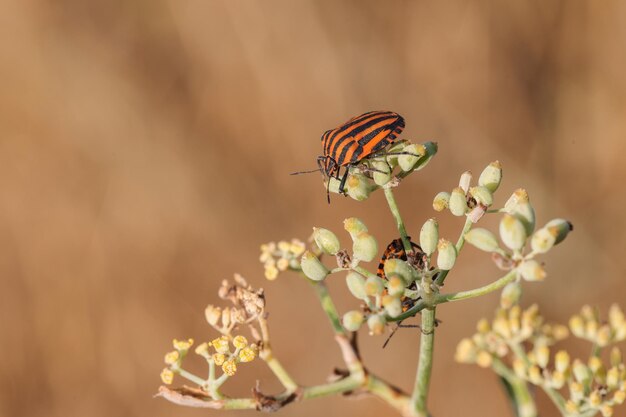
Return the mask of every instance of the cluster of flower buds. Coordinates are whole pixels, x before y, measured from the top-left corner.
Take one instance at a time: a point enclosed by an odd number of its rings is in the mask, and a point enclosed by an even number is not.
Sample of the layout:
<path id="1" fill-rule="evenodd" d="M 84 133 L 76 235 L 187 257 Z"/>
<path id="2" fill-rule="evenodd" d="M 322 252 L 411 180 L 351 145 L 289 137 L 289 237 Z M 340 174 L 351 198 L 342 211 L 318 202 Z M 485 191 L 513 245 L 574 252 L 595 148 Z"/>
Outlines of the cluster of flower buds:
<path id="1" fill-rule="evenodd" d="M 614 406 L 621 404 L 626 400 L 626 370 L 620 350 L 615 347 L 611 350 L 609 367 L 606 366 L 595 351 L 586 363 L 577 359 L 572 361 L 568 352 L 561 350 L 552 355 L 550 347 L 567 336 L 568 332 L 565 326 L 544 324 L 535 305 L 523 312 L 517 305 L 507 310 L 500 308 L 491 324 L 483 318 L 477 325 L 477 333 L 471 338 L 462 339 L 457 348 L 456 360 L 460 362 L 476 364 L 482 367 L 491 367 L 496 358 L 502 359 L 512 352 L 511 367 L 515 375 L 520 379 L 548 390 L 559 390 L 567 388 L 569 399 L 562 400 L 567 413 L 574 415 L 593 415 L 599 411 L 604 417 L 612 416 Z M 573 333 L 592 342 L 597 346 L 606 346 L 609 342 L 598 337 L 598 314 L 586 305 L 579 315 L 573 316 L 569 323 Z M 611 306 L 610 333 L 617 334 L 615 330 L 624 325 L 624 317 L 618 306 Z M 618 338 L 608 339 L 612 341 L 624 340 Z M 589 325 L 589 332 L 586 323 L 596 323 Z M 556 396 L 562 397 L 557 391 Z"/>
<path id="2" fill-rule="evenodd" d="M 546 273 L 542 265 L 534 259 L 536 255 L 546 253 L 555 245 L 561 242 L 573 228 L 570 222 L 563 219 L 556 219 L 552 220 L 535 232 L 535 213 L 525 190 L 517 189 L 509 199 L 502 210 L 504 214 L 499 224 L 499 237 L 505 248 L 501 247 L 495 235 L 489 230 L 482 228 L 474 228 L 465 234 L 466 241 L 481 250 L 492 253 L 494 261 L 503 270 L 516 270 L 519 278 L 529 281 L 540 281 L 545 278 Z M 525 248 L 530 240 L 530 252 L 524 253 Z"/>
<path id="3" fill-rule="evenodd" d="M 403 140 L 397 142 L 382 153 L 365 158 L 357 165 L 350 170 L 345 186 L 345 192 L 352 198 L 358 201 L 362 201 L 368 198 L 372 192 L 384 186 L 393 181 L 399 181 L 410 174 L 423 168 L 437 152 L 437 144 L 433 142 L 425 142 L 421 144 L 412 144 L 407 141 Z M 330 177 L 330 184 L 325 183 L 331 192 L 339 193 L 340 180 Z"/>
<path id="4" fill-rule="evenodd" d="M 489 164 L 482 172 L 478 180 L 478 185 L 471 187 L 472 176 L 471 172 L 467 171 L 462 174 L 459 181 L 459 186 L 453 189 L 452 192 L 441 192 L 436 195 L 433 201 L 433 208 L 440 212 L 448 208 L 454 216 L 462 216 L 466 215 L 475 224 L 493 203 L 493 194 L 499 186 L 502 178 L 502 169 L 498 160 Z"/>
<path id="5" fill-rule="evenodd" d="M 273 280 L 277 278 L 279 273 L 291 269 L 299 269 L 299 264 L 298 259 L 306 249 L 305 243 L 297 239 L 293 239 L 289 242 L 287 241 L 271 242 L 261 245 L 261 249 L 260 262 L 264 264 L 265 276 L 268 280 Z"/>
<path id="6" fill-rule="evenodd" d="M 609 310 L 609 320 L 605 323 L 600 322 L 598 311 L 587 305 L 583 306 L 579 314 L 572 316 L 569 322 L 570 329 L 574 335 L 580 338 L 588 340 L 598 347 L 605 347 L 611 344 L 626 340 L 626 320 L 623 312 L 617 304 L 613 304 Z"/>

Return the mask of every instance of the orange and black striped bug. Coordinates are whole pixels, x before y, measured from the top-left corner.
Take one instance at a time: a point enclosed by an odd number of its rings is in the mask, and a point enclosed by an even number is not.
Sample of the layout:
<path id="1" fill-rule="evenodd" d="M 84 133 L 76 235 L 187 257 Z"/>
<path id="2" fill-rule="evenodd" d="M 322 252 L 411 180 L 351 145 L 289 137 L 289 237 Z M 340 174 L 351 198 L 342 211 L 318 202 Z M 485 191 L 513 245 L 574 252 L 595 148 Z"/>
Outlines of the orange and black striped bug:
<path id="1" fill-rule="evenodd" d="M 373 156 L 394 142 L 405 126 L 404 118 L 395 112 L 387 111 L 371 111 L 351 119 L 339 126 L 324 133 L 321 138 L 323 153 L 317 158 L 318 170 L 296 172 L 291 175 L 314 172 L 321 172 L 328 178 L 327 193 L 328 202 L 330 202 L 330 196 L 329 192 L 330 178 L 335 178 L 340 181 L 339 192 L 344 194 L 344 188 L 350 168 L 357 165 L 366 158 Z M 345 166 L 345 172 L 340 180 L 340 169 Z"/>

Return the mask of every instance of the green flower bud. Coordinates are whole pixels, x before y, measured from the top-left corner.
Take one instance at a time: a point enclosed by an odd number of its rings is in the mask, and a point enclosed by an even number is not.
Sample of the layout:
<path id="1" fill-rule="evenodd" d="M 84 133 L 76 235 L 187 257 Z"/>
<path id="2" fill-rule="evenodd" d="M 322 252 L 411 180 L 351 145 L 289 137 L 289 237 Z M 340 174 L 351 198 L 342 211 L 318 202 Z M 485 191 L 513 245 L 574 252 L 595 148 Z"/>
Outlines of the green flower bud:
<path id="1" fill-rule="evenodd" d="M 316 281 L 321 281 L 328 275 L 329 271 L 320 261 L 314 254 L 307 250 L 302 256 L 301 261 L 301 267 L 304 274 L 310 279 Z"/>
<path id="2" fill-rule="evenodd" d="M 346 277 L 346 283 L 349 290 L 354 297 L 358 299 L 365 299 L 367 296 L 365 288 L 365 278 L 359 274 L 351 270 Z"/>
<path id="3" fill-rule="evenodd" d="M 460 188 L 467 194 L 470 188 L 472 178 L 472 174 L 471 171 L 466 171 L 461 174 L 459 182 L 459 188 Z"/>
<path id="4" fill-rule="evenodd" d="M 555 236 L 555 245 L 563 241 L 569 232 L 573 230 L 573 225 L 568 221 L 564 219 L 553 219 L 544 226 L 546 228 Z"/>
<path id="5" fill-rule="evenodd" d="M 508 309 L 517 304 L 518 303 L 522 293 L 521 285 L 517 282 L 513 282 L 506 285 L 503 290 L 501 294 L 500 300 L 500 304 L 503 309 Z"/>
<path id="6" fill-rule="evenodd" d="M 573 373 L 576 381 L 584 385 L 591 379 L 591 372 L 580 360 L 576 359 L 573 364 Z"/>
<path id="7" fill-rule="evenodd" d="M 524 225 L 529 236 L 533 233 L 535 226 L 535 213 L 534 209 L 530 203 L 527 191 L 523 189 L 519 189 L 514 192 L 505 205 L 505 209 L 509 214 L 514 215 L 520 219 Z"/>
<path id="8" fill-rule="evenodd" d="M 619 348 L 617 347 L 613 347 L 610 353 L 610 362 L 613 367 L 619 367 L 622 362 L 622 354 Z"/>
<path id="9" fill-rule="evenodd" d="M 420 243 L 421 247 L 425 254 L 429 256 L 435 252 L 437 245 L 439 237 L 438 230 L 438 224 L 436 220 L 431 218 L 426 221 L 423 225 L 420 232 Z"/>
<path id="10" fill-rule="evenodd" d="M 555 244 L 556 238 L 555 234 L 551 233 L 549 229 L 543 228 L 536 231 L 533 235 L 531 239 L 531 247 L 534 252 L 539 253 L 545 253 L 549 251 Z"/>
<path id="11" fill-rule="evenodd" d="M 413 282 L 416 278 L 416 274 L 414 269 L 408 265 L 408 263 L 400 259 L 395 258 L 391 258 L 386 260 L 384 264 L 384 268 L 385 276 L 389 277 L 397 276 L 401 278 L 404 282 L 406 284 Z"/>
<path id="12" fill-rule="evenodd" d="M 457 254 L 455 245 L 445 239 L 441 239 L 439 242 L 437 247 L 438 251 L 437 264 L 439 269 L 444 270 L 449 270 L 453 267 L 456 260 Z"/>
<path id="13" fill-rule="evenodd" d="M 385 295 L 382 300 L 382 304 L 385 310 L 386 314 L 391 317 L 395 317 L 399 316 L 402 312 L 402 304 L 400 298 L 389 295 Z"/>
<path id="14" fill-rule="evenodd" d="M 317 245 L 324 253 L 334 255 L 340 250 L 340 243 L 337 237 L 334 233 L 329 230 L 322 228 L 317 228 L 313 227 L 313 237 Z"/>
<path id="15" fill-rule="evenodd" d="M 492 193 L 494 193 L 500 185 L 502 177 L 502 170 L 501 165 L 499 161 L 494 161 L 487 166 L 482 172 L 479 177 L 478 184 L 481 186 L 485 187 Z"/>
<path id="16" fill-rule="evenodd" d="M 328 187 L 329 192 L 338 194 L 343 194 L 343 192 L 341 193 L 339 191 L 339 187 L 341 183 L 341 181 L 333 177 L 331 177 L 326 180 L 324 184 L 324 185 Z"/>
<path id="17" fill-rule="evenodd" d="M 419 150 L 418 154 L 423 155 L 419 160 L 413 167 L 412 169 L 417 171 L 425 167 L 432 158 L 438 151 L 438 146 L 436 142 L 425 142 L 418 146 Z"/>
<path id="18" fill-rule="evenodd" d="M 544 345 L 545 346 L 540 346 L 536 347 L 535 352 L 535 362 L 538 366 L 542 368 L 546 368 L 548 364 L 550 355 L 550 352 L 548 347 Z"/>
<path id="19" fill-rule="evenodd" d="M 363 201 L 367 199 L 371 193 L 376 187 L 372 185 L 370 180 L 365 176 L 361 174 L 350 174 L 346 182 L 347 195 L 354 199 L 358 201 Z"/>
<path id="20" fill-rule="evenodd" d="M 366 294 L 370 296 L 374 296 L 381 295 L 384 291 L 385 288 L 383 280 L 377 276 L 369 276 L 365 282 L 365 290 Z"/>
<path id="21" fill-rule="evenodd" d="M 353 257 L 360 260 L 367 262 L 371 261 L 377 256 L 378 252 L 378 248 L 376 239 L 373 236 L 366 232 L 361 232 L 353 237 Z"/>
<path id="22" fill-rule="evenodd" d="M 371 315 L 368 319 L 367 323 L 370 331 L 370 334 L 375 335 L 379 335 L 383 333 L 385 327 L 386 321 L 383 315 Z"/>
<path id="23" fill-rule="evenodd" d="M 368 232 L 368 229 L 364 223 L 358 218 L 352 217 L 353 218 L 348 218 L 344 220 L 344 229 L 352 236 L 353 240 L 355 236 L 361 232 Z"/>
<path id="24" fill-rule="evenodd" d="M 373 180 L 377 185 L 382 186 L 389 182 L 392 178 L 391 173 L 391 169 L 387 162 L 383 160 L 373 160 L 371 164 L 376 171 L 373 172 Z"/>
<path id="25" fill-rule="evenodd" d="M 521 250 L 525 245 L 527 237 L 526 230 L 522 222 L 516 217 L 508 214 L 504 214 L 499 227 L 500 236 L 504 244 L 509 248 L 513 250 Z"/>
<path id="26" fill-rule="evenodd" d="M 481 205 L 487 207 L 491 206 L 493 203 L 493 197 L 491 192 L 486 187 L 482 186 L 470 187 L 469 194 Z"/>
<path id="27" fill-rule="evenodd" d="M 348 312 L 344 314 L 343 319 L 343 325 L 346 330 L 354 332 L 354 331 L 358 331 L 364 320 L 363 314 L 358 310 L 348 311 Z"/>
<path id="28" fill-rule="evenodd" d="M 471 230 L 465 234 L 465 240 L 477 248 L 484 251 L 489 252 L 494 252 L 498 250 L 499 246 L 498 242 L 494 234 L 488 230 L 483 228 L 476 228 Z"/>
<path id="29" fill-rule="evenodd" d="M 545 279 L 546 273 L 544 269 L 537 261 L 533 260 L 525 260 L 519 265 L 518 270 L 520 274 L 525 280 L 530 281 L 541 281 Z"/>
<path id="30" fill-rule="evenodd" d="M 465 192 L 459 186 L 452 191 L 449 202 L 449 208 L 451 212 L 454 216 L 462 216 L 466 213 L 468 208 L 467 204 L 467 200 Z"/>
<path id="31" fill-rule="evenodd" d="M 399 155 L 397 160 L 400 167 L 402 171 L 406 172 L 412 170 L 419 160 L 424 156 L 425 156 L 426 150 L 423 145 L 409 144 L 402 149 L 402 152 L 406 152 L 406 154 Z"/>
<path id="32" fill-rule="evenodd" d="M 389 277 L 387 287 L 389 295 L 397 297 L 403 295 L 405 288 L 406 283 L 405 283 L 404 279 L 397 275 L 392 275 L 394 276 Z"/>
<path id="33" fill-rule="evenodd" d="M 446 192 L 439 192 L 435 197 L 433 201 L 433 209 L 436 211 L 440 212 L 447 208 L 448 208 L 449 204 L 450 197 L 450 193 Z"/>
<path id="34" fill-rule="evenodd" d="M 563 350 L 560 350 L 555 356 L 555 369 L 561 373 L 565 373 L 569 368 L 570 361 L 570 357 L 567 351 Z"/>

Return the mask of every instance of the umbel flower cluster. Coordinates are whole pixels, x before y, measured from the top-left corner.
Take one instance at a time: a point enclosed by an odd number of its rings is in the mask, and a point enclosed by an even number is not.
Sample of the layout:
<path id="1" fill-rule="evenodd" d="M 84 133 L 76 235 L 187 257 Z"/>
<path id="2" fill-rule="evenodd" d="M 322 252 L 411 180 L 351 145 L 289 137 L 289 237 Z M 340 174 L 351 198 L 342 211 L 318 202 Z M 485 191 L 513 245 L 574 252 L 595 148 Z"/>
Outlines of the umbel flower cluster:
<path id="1" fill-rule="evenodd" d="M 502 182 L 502 167 L 498 161 L 488 164 L 475 181 L 469 170 L 461 174 L 457 186 L 434 195 L 432 207 L 438 214 L 465 219 L 457 238 L 439 235 L 439 220 L 433 217 L 420 222 L 414 233 L 406 226 L 393 192 L 409 175 L 425 168 L 439 150 L 434 142 L 414 144 L 399 140 L 382 153 L 368 156 L 355 166 L 350 166 L 345 189 L 346 195 L 357 201 L 366 201 L 372 193 L 382 190 L 397 228 L 398 238 L 389 243 L 379 242 L 363 220 L 350 216 L 342 223 L 345 233 L 337 234 L 328 227 L 315 227 L 309 240 L 290 239 L 262 244 L 260 257 L 265 277 L 272 282 L 283 274 L 298 275 L 309 283 L 328 319 L 343 359 L 343 367 L 333 369 L 327 381 L 311 386 L 305 386 L 295 381 L 272 351 L 264 291 L 252 288 L 241 276 L 235 276 L 235 284 L 225 281 L 219 291 L 220 298 L 231 302 L 231 306 L 207 306 L 205 316 L 215 334 L 196 347 L 195 353 L 208 363 L 208 377 L 200 377 L 185 370 L 181 365 L 192 345 L 192 340 L 174 341 L 174 350 L 166 354 L 159 396 L 180 405 L 220 409 L 253 409 L 272 412 L 292 403 L 336 394 L 351 395 L 369 394 L 381 399 L 403 416 L 420 417 L 432 416 L 427 403 L 433 365 L 434 339 L 437 332 L 446 331 L 445 326 L 436 327 L 436 311 L 447 304 L 501 291 L 500 307 L 493 321 L 481 320 L 476 335 L 460 342 L 456 360 L 493 369 L 504 381 L 517 417 L 534 417 L 538 414 L 529 385 L 538 385 L 548 393 L 563 416 L 610 416 L 614 407 L 624 401 L 624 366 L 618 350 L 613 349 L 609 364 L 601 363 L 599 350 L 625 338 L 624 318 L 618 307 L 612 307 L 608 323 L 600 322 L 594 309 L 586 308 L 569 322 L 572 333 L 593 343 L 594 353 L 589 361 L 571 360 L 567 351 L 558 351 L 550 362 L 550 348 L 570 334 L 566 326 L 545 324 L 536 305 L 522 311 L 518 303 L 525 284 L 543 281 L 548 274 L 541 258 L 566 238 L 573 228 L 570 222 L 557 218 L 537 227 L 534 209 L 527 192 L 520 188 L 511 193 L 502 206 L 497 205 L 496 195 Z M 392 332 L 403 322 L 419 315 L 420 346 L 414 386 L 406 393 L 369 370 L 359 352 L 356 335 L 362 329 L 374 337 Z M 444 283 L 453 272 L 466 243 L 488 253 L 503 275 L 477 288 L 448 293 L 441 292 Z M 273 394 L 263 393 L 257 384 L 250 397 L 229 397 L 220 388 L 241 366 L 258 357 L 264 362 L 283 386 L 283 391 Z M 347 291 L 355 298 L 354 305 L 345 312 L 338 311 L 326 284 L 330 278 L 345 281 Z M 498 216 L 499 224 L 496 232 L 476 226 L 486 216 Z M 323 184 L 332 192 L 338 192 L 340 182 L 331 176 Z M 195 385 L 169 388 L 175 377 L 182 377 Z M 376 262 L 377 270 L 368 269 L 369 262 Z M 558 391 L 568 389 L 567 399 Z"/>

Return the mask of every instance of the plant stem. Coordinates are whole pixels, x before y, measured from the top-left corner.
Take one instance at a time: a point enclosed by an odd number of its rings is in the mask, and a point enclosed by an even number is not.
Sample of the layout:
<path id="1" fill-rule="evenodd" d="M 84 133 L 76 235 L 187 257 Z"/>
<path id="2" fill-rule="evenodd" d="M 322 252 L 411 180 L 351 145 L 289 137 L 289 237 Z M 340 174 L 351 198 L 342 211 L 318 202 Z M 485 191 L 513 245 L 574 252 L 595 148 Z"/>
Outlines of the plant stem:
<path id="1" fill-rule="evenodd" d="M 455 246 L 456 247 L 457 257 L 464 245 L 465 241 L 465 235 L 471 228 L 473 224 L 469 217 L 466 217 L 466 221 Z M 442 286 L 450 270 L 444 270 L 439 273 L 439 275 L 435 281 L 436 285 Z"/>
<path id="2" fill-rule="evenodd" d="M 407 235 L 406 229 L 400 214 L 392 189 L 389 187 L 384 187 L 384 193 L 391 212 L 396 222 L 396 225 L 403 243 L 403 246 L 406 253 L 412 253 L 412 247 L 409 239 Z"/>
<path id="3" fill-rule="evenodd" d="M 427 398 L 432 368 L 434 342 L 435 322 L 435 307 L 422 311 L 422 323 L 421 327 L 422 333 L 420 341 L 420 349 L 419 360 L 414 390 L 411 399 L 411 403 L 418 416 L 423 417 L 428 416 L 427 405 Z"/>
<path id="4" fill-rule="evenodd" d="M 311 283 L 315 290 L 322 307 L 328 318 L 335 334 L 340 334 L 345 335 L 345 331 L 342 325 L 336 308 L 328 291 L 328 289 L 323 281 L 317 282 L 311 282 Z"/>
<path id="5" fill-rule="evenodd" d="M 292 393 L 298 388 L 298 384 L 291 377 L 279 361 L 273 354 L 270 341 L 269 328 L 267 320 L 264 316 L 258 317 L 258 322 L 261 333 L 262 341 L 262 348 L 259 353 L 259 357 L 263 360 L 281 383 L 288 393 Z"/>
<path id="6" fill-rule="evenodd" d="M 515 408 L 516 414 L 519 417 L 536 417 L 537 415 L 536 405 L 525 381 L 516 376 L 501 360 L 495 357 L 493 359 L 492 366 L 493 370 L 505 380 L 510 385 L 511 391 L 510 395 L 512 404 Z"/>
<path id="7" fill-rule="evenodd" d="M 426 303 L 422 300 L 418 300 L 411 308 L 399 315 L 395 317 L 386 317 L 387 321 L 400 321 L 414 316 L 425 308 L 426 308 Z"/>
<path id="8" fill-rule="evenodd" d="M 200 386 L 205 386 L 207 381 L 181 368 L 179 368 L 173 371 L 177 373 L 182 377 Z"/>
<path id="9" fill-rule="evenodd" d="M 513 270 L 502 277 L 490 284 L 471 290 L 464 291 L 446 294 L 439 294 L 435 296 L 435 304 L 439 304 L 452 301 L 456 301 L 481 296 L 502 288 L 517 278 L 517 271 Z"/>

